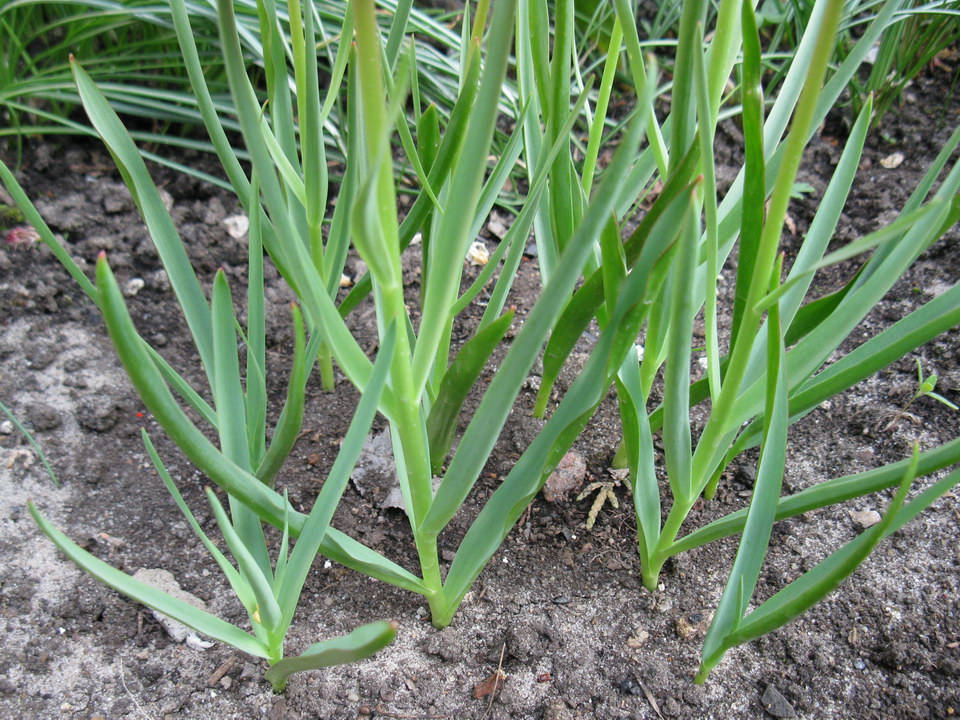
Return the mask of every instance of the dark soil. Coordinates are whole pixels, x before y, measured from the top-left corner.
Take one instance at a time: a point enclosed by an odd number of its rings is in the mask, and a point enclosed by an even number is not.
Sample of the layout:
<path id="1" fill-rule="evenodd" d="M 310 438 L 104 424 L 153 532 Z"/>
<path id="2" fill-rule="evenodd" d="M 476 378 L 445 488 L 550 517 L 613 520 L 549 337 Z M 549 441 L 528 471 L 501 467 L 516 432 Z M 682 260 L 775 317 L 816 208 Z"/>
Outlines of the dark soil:
<path id="1" fill-rule="evenodd" d="M 591 500 L 538 500 L 489 566 L 448 629 L 435 631 L 420 598 L 318 559 L 288 641 L 289 652 L 381 617 L 400 621 L 396 643 L 364 663 L 294 676 L 285 695 L 272 695 L 260 662 L 220 645 L 204 651 L 175 642 L 147 610 L 83 575 L 41 536 L 23 507 L 28 496 L 73 539 L 120 569 L 164 568 L 219 616 L 243 625 L 243 610 L 171 501 L 142 448 L 138 430 L 145 425 L 205 529 L 214 530 L 201 490 L 205 480 L 165 439 L 126 380 L 93 307 L 43 246 L 0 249 L 0 300 L 4 311 L 0 358 L 0 399 L 31 427 L 64 484 L 56 489 L 16 431 L 0 435 L 0 542 L 6 561 L 0 569 L 0 624 L 7 639 L 0 650 L 0 716 L 14 718 L 423 718 L 759 718 L 767 716 L 817 718 L 947 718 L 960 710 L 960 506 L 950 494 L 881 547 L 833 596 L 786 628 L 730 653 L 702 687 L 692 684 L 700 643 L 730 567 L 735 545 L 725 540 L 670 562 L 655 594 L 641 589 L 630 498 L 619 488 L 620 509 L 604 508 L 591 532 L 584 527 Z M 200 387 L 203 379 L 156 254 L 105 151 L 92 144 L 52 141 L 30 145 L 21 178 L 52 228 L 87 266 L 105 249 L 122 285 L 139 278 L 144 284 L 128 301 L 144 337 Z M 809 415 L 792 429 L 786 491 L 902 459 L 915 439 L 926 449 L 956 437 L 960 415 L 926 397 L 911 405 L 910 415 L 886 427 L 916 389 L 915 357 L 940 378 L 939 391 L 959 403 L 958 332 L 954 330 Z M 956 123 L 960 102 L 944 96 L 949 80 L 935 69 L 909 90 L 904 106 L 873 134 L 837 237 L 848 241 L 892 219 Z M 235 202 L 198 181 L 157 171 L 193 262 L 206 282 L 221 265 L 239 290 L 246 242 L 230 238 L 221 222 L 236 211 Z M 857 534 L 851 511 L 884 510 L 888 494 L 778 523 L 756 600 L 764 599 Z M 311 384 L 304 432 L 279 480 L 297 507 L 310 507 L 358 399 L 341 377 L 333 394 Z M 848 350 L 958 281 L 960 247 L 955 228 L 920 259 L 841 350 Z M 379 507 L 389 488 L 383 484 L 348 490 L 335 526 L 411 568 L 416 565 L 403 513 Z M 797 234 L 784 238 L 787 249 L 797 246 L 842 149 L 843 123 L 833 120 L 810 149 L 802 179 L 816 189 L 790 209 Z M 531 440 L 539 424 L 528 416 L 534 394 L 525 392 L 464 515 L 469 518 Z M 268 337 L 274 398 L 280 403 L 290 347 L 289 294 L 274 276 L 268 277 Z M 605 480 L 619 431 L 615 405 L 607 402 L 576 445 L 592 480 Z M 691 514 L 691 528 L 743 506 L 749 499 L 753 457 L 744 457 L 723 484 L 716 501 Z M 535 260 L 524 264 L 511 301 L 524 311 L 538 287 Z M 852 264 L 825 272 L 816 288 L 821 294 L 837 289 L 856 268 Z M 351 320 L 365 347 L 374 348 L 373 316 L 362 307 Z M 740 154 L 737 128 L 727 124 L 717 152 L 735 162 Z M 474 695 L 500 667 L 507 680 L 495 694 Z M 443 546 L 447 560 L 466 521 L 456 521 Z M 886 170 L 879 161 L 897 151 L 905 154 L 902 166 Z"/>

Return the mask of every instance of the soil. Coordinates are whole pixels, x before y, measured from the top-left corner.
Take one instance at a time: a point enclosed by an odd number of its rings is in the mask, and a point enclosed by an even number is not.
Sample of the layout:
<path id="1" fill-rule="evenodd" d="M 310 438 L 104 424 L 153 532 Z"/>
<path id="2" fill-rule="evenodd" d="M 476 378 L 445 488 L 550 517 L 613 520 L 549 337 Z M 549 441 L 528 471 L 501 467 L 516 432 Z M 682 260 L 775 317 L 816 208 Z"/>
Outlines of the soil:
<path id="1" fill-rule="evenodd" d="M 947 718 L 960 711 L 960 503 L 951 493 L 884 544 L 827 600 L 782 630 L 730 652 L 702 687 L 692 683 L 704 630 L 720 596 L 736 545 L 727 540 L 681 556 L 667 566 L 656 593 L 641 589 L 630 497 L 619 487 L 620 508 L 604 507 L 591 532 L 584 528 L 592 499 L 538 498 L 522 524 L 512 532 L 447 630 L 433 630 L 421 598 L 319 559 L 310 577 L 287 646 L 289 653 L 377 618 L 396 619 L 401 625 L 396 643 L 365 662 L 293 676 L 286 694 L 276 697 L 262 678 L 263 664 L 218 643 L 206 650 L 175 642 L 149 611 L 82 574 L 40 535 L 24 508 L 30 496 L 60 528 L 95 554 L 127 572 L 161 567 L 223 618 L 243 624 L 242 608 L 168 496 L 146 457 L 138 432 L 145 426 L 205 530 L 214 526 L 201 492 L 205 480 L 164 438 L 125 378 L 94 308 L 43 246 L 5 247 L 0 251 L 0 300 L 3 310 L 0 350 L 0 399 L 32 430 L 63 483 L 55 488 L 18 432 L 0 435 L 0 613 L 0 716 L 81 719 L 374 718 Z M 89 269 L 99 250 L 106 250 L 142 332 L 187 378 L 203 384 L 198 365 L 151 242 L 106 152 L 94 144 L 65 140 L 30 143 L 21 177 L 48 222 Z M 812 413 L 792 428 L 785 491 L 902 459 L 915 439 L 926 449 L 956 437 L 960 415 L 925 397 L 889 428 L 890 421 L 916 390 L 915 358 L 941 379 L 937 390 L 960 403 L 959 335 L 955 329 Z M 956 123 L 960 102 L 943 91 L 950 79 L 934 68 L 909 89 L 903 106 L 873 133 L 837 237 L 847 241 L 886 223 L 900 207 Z M 157 170 L 192 260 L 206 283 L 222 265 L 237 290 L 243 280 L 245 241 L 230 238 L 222 222 L 237 206 L 221 192 L 196 180 Z M 778 523 L 755 600 L 763 600 L 859 532 L 852 512 L 884 509 L 889 493 Z M 357 398 L 347 381 L 340 377 L 332 394 L 310 385 L 305 430 L 279 480 L 297 507 L 309 507 L 331 464 Z M 841 350 L 847 351 L 958 281 L 960 247 L 955 228 L 920 258 Z M 416 565 L 403 513 L 381 508 L 390 480 L 349 488 L 334 525 L 409 567 Z M 801 179 L 815 189 L 790 209 L 797 232 L 784 238 L 788 251 L 798 244 L 842 148 L 844 130 L 838 114 L 812 145 Z M 530 416 L 534 393 L 525 390 L 464 516 L 470 518 L 539 427 Z M 281 399 L 291 341 L 287 292 L 273 275 L 268 276 L 268 336 L 273 398 Z M 619 431 L 614 403 L 608 400 L 574 448 L 586 462 L 588 481 L 605 480 Z M 716 500 L 691 514 L 691 529 L 746 504 L 756 457 L 747 455 L 732 469 Z M 535 259 L 524 263 L 511 302 L 528 309 L 538 283 Z M 736 126 L 729 122 L 719 138 L 718 154 L 733 166 L 742 152 Z M 363 307 L 350 320 L 368 350 L 375 346 L 372 314 Z M 817 280 L 819 294 L 838 288 L 856 267 L 851 264 L 832 269 Z M 460 519 L 442 540 L 447 560 L 467 522 Z M 894 171 L 879 162 L 896 151 L 905 159 Z M 498 669 L 507 679 L 485 696 Z"/>

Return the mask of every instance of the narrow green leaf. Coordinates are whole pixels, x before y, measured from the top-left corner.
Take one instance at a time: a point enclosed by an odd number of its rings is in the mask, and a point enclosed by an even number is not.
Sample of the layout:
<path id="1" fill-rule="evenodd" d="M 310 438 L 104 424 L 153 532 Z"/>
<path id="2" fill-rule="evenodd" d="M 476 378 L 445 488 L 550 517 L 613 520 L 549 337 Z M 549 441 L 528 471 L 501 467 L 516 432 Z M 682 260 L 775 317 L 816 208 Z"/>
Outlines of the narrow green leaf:
<path id="1" fill-rule="evenodd" d="M 555 465 L 569 448 L 602 399 L 633 344 L 646 314 L 646 301 L 649 297 L 649 286 L 656 265 L 675 242 L 679 229 L 678 224 L 666 222 L 652 233 L 624 284 L 614 310 L 584 369 L 575 381 L 547 423 L 485 505 L 465 536 L 447 575 L 445 590 L 448 600 L 448 617 L 460 603 L 464 595 L 543 484 Z M 687 207 L 693 191 L 690 187 L 687 195 L 680 198 L 681 204 Z M 608 182 L 611 175 L 606 175 L 603 182 Z M 664 220 L 672 219 L 668 213 Z"/>
<path id="2" fill-rule="evenodd" d="M 742 113 L 745 147 L 744 182 L 741 227 L 731 334 L 731 350 L 739 332 L 750 287 L 753 281 L 764 223 L 766 194 L 765 164 L 763 136 L 763 94 L 761 84 L 761 51 L 753 5 L 749 0 L 744 0 L 741 6 L 741 17 L 743 28 L 743 59 L 741 74 Z"/>
<path id="3" fill-rule="evenodd" d="M 210 309 L 173 222 L 147 169 L 139 152 L 114 111 L 83 69 L 74 61 L 71 65 L 79 93 L 90 121 L 104 140 L 146 224 L 163 263 L 186 320 L 208 376 L 213 368 Z"/>
<path id="4" fill-rule="evenodd" d="M 37 454 L 55 487 L 60 487 L 60 483 L 57 478 L 44 452 L 33 436 L 27 429 L 18 419 L 7 406 L 0 402 L 0 410 L 13 424 L 28 442 Z"/>
<path id="5" fill-rule="evenodd" d="M 881 522 L 866 531 L 785 587 L 747 616 L 737 629 L 725 638 L 723 651 L 778 629 L 807 610 L 839 586 L 863 561 L 883 538 L 889 533 L 903 506 L 908 491 L 915 476 L 918 452 L 915 445 L 913 457 L 901 481 L 900 486 Z M 722 655 L 722 651 L 719 656 L 704 657 L 696 679 L 701 683 Z M 936 497 L 928 499 L 927 504 L 931 503 Z M 960 472 L 953 481 L 960 479 Z"/>
<path id="6" fill-rule="evenodd" d="M 225 540 L 239 567 L 244 580 L 248 583 L 256 599 L 256 608 L 251 617 L 252 621 L 262 626 L 271 634 L 279 631 L 281 637 L 286 628 L 281 626 L 282 615 L 272 587 L 272 571 L 268 568 L 269 575 L 263 572 L 256 559 L 246 545 L 239 533 L 235 531 L 220 502 L 211 488 L 207 488 L 206 493 L 218 525 Z"/>
<path id="7" fill-rule="evenodd" d="M 41 514 L 32 501 L 28 501 L 28 509 L 40 529 L 69 559 L 94 578 L 138 602 L 180 622 L 208 636 L 256 657 L 269 658 L 269 653 L 265 645 L 243 631 L 215 616 L 158 590 L 110 566 L 81 548 L 55 527 Z"/>
<path id="8" fill-rule="evenodd" d="M 618 375 L 617 383 L 618 405 L 623 431 L 623 441 L 626 454 L 626 466 L 629 470 L 636 518 L 638 527 L 638 542 L 642 568 L 649 564 L 650 555 L 656 546 L 660 531 L 661 513 L 660 490 L 655 465 L 656 457 L 639 374 L 639 359 L 635 348 L 628 352 Z"/>
<path id="9" fill-rule="evenodd" d="M 237 323 L 232 304 L 232 296 L 222 268 L 214 278 L 212 305 L 214 379 L 213 392 L 217 416 L 217 426 L 222 452 L 227 458 L 241 467 L 250 469 L 250 456 L 246 425 L 244 397 L 240 378 L 236 328 Z M 257 562 L 260 572 L 267 575 L 272 571 L 260 519 L 255 513 L 238 499 L 230 497 L 229 503 L 233 526 L 246 549 Z"/>
<path id="10" fill-rule="evenodd" d="M 271 683 L 275 692 L 282 692 L 290 675 L 297 672 L 359 661 L 372 655 L 390 644 L 395 637 L 398 627 L 397 623 L 380 621 L 359 627 L 347 635 L 314 644 L 298 656 L 285 658 L 275 663 L 264 675 Z"/>
<path id="11" fill-rule="evenodd" d="M 294 334 L 294 349 L 285 402 L 266 453 L 255 474 L 261 481 L 272 486 L 276 474 L 280 469 L 291 451 L 302 428 L 306 385 L 314 359 L 317 355 L 321 339 L 319 334 L 315 334 L 307 345 L 304 340 L 304 331 L 302 315 L 297 305 L 291 305 Z"/>
<path id="12" fill-rule="evenodd" d="M 697 494 L 691 477 L 692 439 L 689 410 L 690 362 L 694 316 L 696 312 L 693 293 L 694 283 L 690 281 L 696 268 L 697 248 L 700 234 L 699 211 L 692 205 L 685 214 L 682 225 L 676 261 L 671 266 L 669 309 L 670 316 L 667 340 L 667 361 L 664 372 L 664 424 L 662 433 L 666 465 L 671 491 L 678 502 L 684 503 Z M 645 359 L 652 349 L 645 348 Z"/>
<path id="13" fill-rule="evenodd" d="M 887 489 L 896 485 L 901 479 L 911 460 L 907 459 L 876 469 L 853 475 L 844 476 L 819 483 L 798 493 L 780 499 L 777 509 L 776 521 Z M 669 550 L 672 555 L 742 532 L 747 510 L 740 510 L 719 519 L 691 533 L 675 543 Z M 960 437 L 945 444 L 921 454 L 917 467 L 917 477 L 925 476 L 960 462 Z"/>
<path id="14" fill-rule="evenodd" d="M 612 187 L 622 176 L 639 140 L 641 126 L 635 121 L 615 153 L 601 184 L 597 199 L 587 212 L 553 277 L 528 315 L 523 326 L 483 398 L 461 441 L 435 497 L 429 513 L 419 531 L 429 535 L 439 532 L 459 509 L 487 459 L 518 392 L 551 328 L 556 326 L 562 302 L 570 293 L 592 248 L 592 241 L 605 223 L 614 201 Z"/>
<path id="15" fill-rule="evenodd" d="M 179 490 L 166 469 L 145 429 L 141 429 L 141 436 L 149 456 L 168 491 L 190 526 L 207 550 L 211 554 L 226 577 L 232 589 L 249 613 L 254 611 L 256 604 L 256 599 L 250 586 L 220 550 L 213 543 L 202 529 L 184 500 Z"/>
<path id="16" fill-rule="evenodd" d="M 735 560 L 721 599 L 704 641 L 702 656 L 704 664 L 718 661 L 725 651 L 724 641 L 738 626 L 746 610 L 746 604 L 753 595 L 768 548 L 786 464 L 788 415 L 786 374 L 783 365 L 784 349 L 778 306 L 774 305 L 768 318 L 767 385 L 764 439 L 761 448 L 756 481 L 747 514 L 746 522 Z M 779 263 L 772 287 L 779 285 Z"/>
<path id="17" fill-rule="evenodd" d="M 603 281 L 601 272 L 597 271 L 590 275 L 567 303 L 562 314 L 555 324 L 544 352 L 543 371 L 535 409 L 537 416 L 543 416 L 555 380 L 563 364 L 603 301 Z M 632 267 L 637 261 L 654 227 L 668 210 L 674 207 L 674 203 L 687 188 L 698 159 L 698 148 L 693 145 L 675 172 L 666 182 L 663 189 L 643 219 L 624 244 L 624 253 L 626 264 Z"/>
<path id="18" fill-rule="evenodd" d="M 264 290 L 264 264 L 262 240 L 262 225 L 259 212 L 250 217 L 248 233 L 248 257 L 246 355 L 246 395 L 245 412 L 248 443 L 252 467 L 256 467 L 262 462 L 265 451 L 266 414 L 267 408 Z M 247 205 L 253 207 L 259 204 L 259 185 L 255 181 L 251 187 L 250 196 Z"/>
<path id="19" fill-rule="evenodd" d="M 468 394 L 473 387 L 491 355 L 498 346 L 512 323 L 515 312 L 511 310 L 479 332 L 464 345 L 444 374 L 435 400 L 431 408 L 427 423 L 432 470 L 439 475 L 456 433 L 461 408 Z"/>
<path id="20" fill-rule="evenodd" d="M 398 332 L 397 325 L 391 325 L 387 330 L 367 389 L 361 399 L 347 433 L 340 445 L 340 450 L 328 476 L 304 524 L 297 542 L 287 564 L 282 583 L 278 589 L 277 596 L 282 615 L 282 627 L 290 624 L 308 572 L 327 532 L 331 520 L 362 451 L 366 438 L 377 412 L 379 401 L 387 380 Z"/>

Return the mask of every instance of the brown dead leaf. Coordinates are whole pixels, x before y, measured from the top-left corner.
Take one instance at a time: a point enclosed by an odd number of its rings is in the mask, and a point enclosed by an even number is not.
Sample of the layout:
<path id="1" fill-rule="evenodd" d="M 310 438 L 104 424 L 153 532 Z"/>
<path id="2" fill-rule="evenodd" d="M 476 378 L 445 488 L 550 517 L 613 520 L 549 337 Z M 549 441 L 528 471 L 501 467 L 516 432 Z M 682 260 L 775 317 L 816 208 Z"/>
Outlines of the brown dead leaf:
<path id="1" fill-rule="evenodd" d="M 474 699 L 480 699 L 489 695 L 493 695 L 501 689 L 505 683 L 507 676 L 503 670 L 498 668 L 496 671 L 475 686 L 473 692 Z"/>

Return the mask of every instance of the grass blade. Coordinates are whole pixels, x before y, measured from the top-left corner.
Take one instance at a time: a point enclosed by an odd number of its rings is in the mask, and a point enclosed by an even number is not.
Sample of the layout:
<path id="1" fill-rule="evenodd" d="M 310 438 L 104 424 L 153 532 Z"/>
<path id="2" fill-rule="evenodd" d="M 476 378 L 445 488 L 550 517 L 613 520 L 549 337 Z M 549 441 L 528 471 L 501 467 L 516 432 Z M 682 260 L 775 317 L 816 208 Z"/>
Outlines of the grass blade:
<path id="1" fill-rule="evenodd" d="M 44 452 L 32 435 L 10 410 L 7 406 L 0 402 L 0 411 L 5 415 L 28 442 L 37 454 L 55 487 L 60 487 L 60 483 L 57 478 Z"/>

